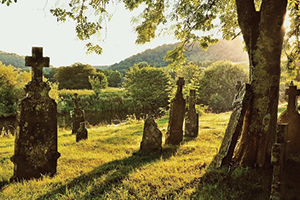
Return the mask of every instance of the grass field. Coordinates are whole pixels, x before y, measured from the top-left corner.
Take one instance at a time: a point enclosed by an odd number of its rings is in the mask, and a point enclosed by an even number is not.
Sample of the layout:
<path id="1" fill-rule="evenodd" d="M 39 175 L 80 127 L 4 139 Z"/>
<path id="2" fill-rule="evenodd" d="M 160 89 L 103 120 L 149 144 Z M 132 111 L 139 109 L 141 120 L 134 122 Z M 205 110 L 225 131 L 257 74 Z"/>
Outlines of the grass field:
<path id="1" fill-rule="evenodd" d="M 205 114 L 199 118 L 199 136 L 195 139 L 185 138 L 180 146 L 163 146 L 162 154 L 142 154 L 138 152 L 143 130 L 143 121 L 131 120 L 119 125 L 105 125 L 89 129 L 89 139 L 85 141 L 75 142 L 75 137 L 70 130 L 59 130 L 58 144 L 61 155 L 58 161 L 58 174 L 54 178 L 47 177 L 37 180 L 25 181 L 21 183 L 8 183 L 13 171 L 13 165 L 9 158 L 13 155 L 14 143 L 14 138 L 1 137 L 0 150 L 0 199 L 61 199 L 192 199 L 269 199 L 269 179 L 263 175 L 246 168 L 237 168 L 233 170 L 223 169 L 214 169 L 210 167 L 211 162 L 218 151 L 231 113 L 222 113 L 220 114 Z M 163 140 L 167 129 L 168 118 L 166 116 L 156 121 L 163 134 Z"/>

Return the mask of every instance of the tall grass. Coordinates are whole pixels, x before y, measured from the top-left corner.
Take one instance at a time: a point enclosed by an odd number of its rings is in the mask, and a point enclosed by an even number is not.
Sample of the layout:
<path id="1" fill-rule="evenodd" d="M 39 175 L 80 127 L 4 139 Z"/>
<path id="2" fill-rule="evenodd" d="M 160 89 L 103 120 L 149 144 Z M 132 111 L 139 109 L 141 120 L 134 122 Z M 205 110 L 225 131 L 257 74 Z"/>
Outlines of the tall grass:
<path id="1" fill-rule="evenodd" d="M 143 130 L 143 121 L 132 120 L 128 123 L 95 127 L 89 129 L 89 139 L 75 143 L 75 137 L 70 130 L 60 130 L 58 140 L 59 146 L 58 150 L 61 154 L 58 163 L 57 175 L 52 178 L 46 176 L 42 179 L 26 181 L 19 183 L 9 183 L 8 179 L 12 176 L 13 166 L 9 159 L 13 154 L 14 138 L 1 138 L 0 149 L 1 160 L 0 186 L 1 190 L 0 199 L 121 199 L 248 199 L 252 198 L 261 199 L 268 197 L 268 190 L 264 191 L 263 185 L 255 177 L 251 178 L 252 171 L 248 169 L 237 169 L 230 173 L 226 170 L 216 170 L 209 167 L 211 162 L 218 151 L 229 118 L 230 113 L 208 114 L 200 116 L 199 135 L 196 139 L 185 138 L 180 146 L 163 146 L 162 154 L 145 154 L 138 152 Z M 164 137 L 167 130 L 167 116 L 156 121 Z"/>

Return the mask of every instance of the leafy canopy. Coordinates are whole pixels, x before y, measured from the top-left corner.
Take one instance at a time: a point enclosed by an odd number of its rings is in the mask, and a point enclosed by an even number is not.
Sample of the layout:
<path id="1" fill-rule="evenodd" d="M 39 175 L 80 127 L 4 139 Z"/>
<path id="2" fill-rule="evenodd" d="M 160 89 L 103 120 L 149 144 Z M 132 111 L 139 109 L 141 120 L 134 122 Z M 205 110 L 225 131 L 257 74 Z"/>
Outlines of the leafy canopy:
<path id="1" fill-rule="evenodd" d="M 135 101 L 136 107 L 144 109 L 156 109 L 160 107 L 165 107 L 168 105 L 169 97 L 171 93 L 172 87 L 172 80 L 170 76 L 164 69 L 141 65 L 141 68 L 136 64 L 127 71 L 123 85 L 128 92 L 130 97 Z"/>
<path id="2" fill-rule="evenodd" d="M 185 60 L 183 53 L 188 47 L 192 47 L 197 40 L 202 48 L 207 48 L 208 44 L 217 42 L 217 40 L 211 32 L 221 31 L 223 39 L 232 39 L 241 34 L 237 18 L 236 5 L 236 1 L 232 0 L 178 0 L 174 1 L 170 0 L 122 0 L 122 2 L 127 10 L 131 11 L 138 8 L 144 9 L 139 16 L 141 21 L 135 28 L 137 35 L 136 43 L 141 44 L 148 42 L 164 30 L 171 31 L 179 41 L 183 41 L 174 50 L 169 52 L 166 59 L 175 62 L 174 65 L 182 64 Z M 101 54 L 103 49 L 97 44 L 90 42 L 93 36 L 100 36 L 100 31 L 104 28 L 102 24 L 113 16 L 109 12 L 108 5 L 116 6 L 121 0 L 69 0 L 68 5 L 61 5 L 50 12 L 56 17 L 58 21 L 65 21 L 69 19 L 76 21 L 76 32 L 79 39 L 88 41 L 86 45 L 88 54 L 94 52 Z M 288 0 L 288 8 L 290 20 L 290 26 L 286 35 L 286 54 L 289 60 L 289 64 L 293 67 L 294 61 L 299 61 L 300 53 L 300 0 Z M 256 10 L 259 11 L 263 0 L 253 0 Z M 11 0 L 0 0 L 0 3 L 10 5 L 13 1 Z"/>

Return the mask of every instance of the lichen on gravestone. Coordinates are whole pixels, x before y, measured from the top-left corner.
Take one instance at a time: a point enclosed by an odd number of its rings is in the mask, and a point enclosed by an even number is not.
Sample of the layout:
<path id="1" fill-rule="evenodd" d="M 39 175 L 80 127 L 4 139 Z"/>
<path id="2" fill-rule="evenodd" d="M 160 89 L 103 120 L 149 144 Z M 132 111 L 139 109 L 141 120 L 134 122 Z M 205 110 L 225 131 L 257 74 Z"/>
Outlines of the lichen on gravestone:
<path id="1" fill-rule="evenodd" d="M 14 155 L 10 158 L 14 165 L 14 171 L 11 181 L 19 181 L 25 179 L 40 178 L 45 175 L 49 175 L 52 176 L 56 174 L 57 168 L 57 160 L 60 156 L 60 154 L 57 150 L 57 107 L 55 101 L 49 97 L 48 93 L 50 90 L 50 86 L 42 80 L 43 76 L 43 67 L 49 67 L 49 57 L 43 57 L 43 49 L 39 47 L 32 47 L 32 57 L 25 56 L 25 66 L 32 66 L 32 80 L 26 85 L 25 90 L 26 94 L 19 104 L 19 132 L 16 134 Z"/>

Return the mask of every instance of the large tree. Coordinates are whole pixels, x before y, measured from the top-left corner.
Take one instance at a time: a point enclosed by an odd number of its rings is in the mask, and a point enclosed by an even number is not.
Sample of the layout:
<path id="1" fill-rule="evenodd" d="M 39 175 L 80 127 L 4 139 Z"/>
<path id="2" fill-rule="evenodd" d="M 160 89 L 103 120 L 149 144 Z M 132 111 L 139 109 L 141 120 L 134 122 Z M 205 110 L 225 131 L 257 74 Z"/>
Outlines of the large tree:
<path id="1" fill-rule="evenodd" d="M 245 123 L 240 144 L 235 151 L 235 157 L 236 161 L 247 166 L 264 166 L 265 162 L 269 157 L 270 146 L 274 140 L 274 136 L 277 119 L 278 96 L 280 72 L 280 63 L 283 40 L 285 33 L 283 24 L 287 8 L 289 9 L 293 20 L 291 24 L 292 28 L 288 35 L 293 46 L 289 52 L 291 63 L 299 58 L 299 0 L 177 0 L 122 0 L 125 6 L 128 10 L 132 10 L 140 6 L 144 9 L 141 14 L 142 22 L 135 29 L 138 34 L 137 43 L 143 43 L 148 42 L 156 36 L 159 29 L 160 25 L 172 26 L 176 38 L 181 40 L 182 42 L 175 50 L 169 53 L 168 58 L 174 61 L 174 65 L 184 62 L 183 51 L 196 41 L 200 41 L 200 45 L 205 48 L 210 43 L 218 41 L 212 38 L 209 31 L 215 28 L 220 28 L 223 34 L 223 38 L 228 39 L 233 38 L 241 33 L 244 39 L 249 58 L 250 82 L 252 87 L 253 97 L 245 119 Z M 84 40 L 88 40 L 102 29 L 101 22 L 109 15 L 106 8 L 109 3 L 113 3 L 122 1 L 106 0 L 70 0 L 69 6 L 52 10 L 53 15 L 59 20 L 64 21 L 69 17 L 77 22 L 76 31 L 79 39 Z M 95 51 L 100 54 L 102 50 L 100 46 L 87 43 L 87 47 L 88 51 Z M 1 2 L 11 2 L 11 0 L 4 0 Z M 200 33 L 205 31 L 207 34 Z"/>

